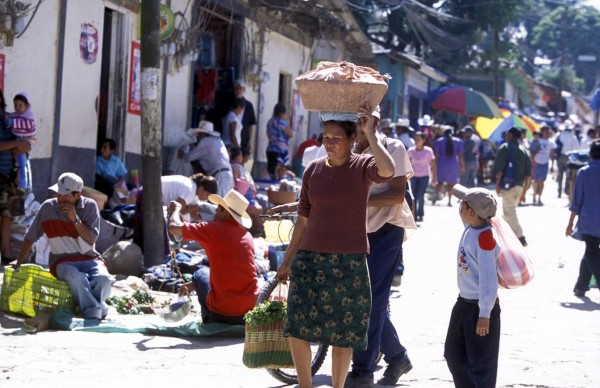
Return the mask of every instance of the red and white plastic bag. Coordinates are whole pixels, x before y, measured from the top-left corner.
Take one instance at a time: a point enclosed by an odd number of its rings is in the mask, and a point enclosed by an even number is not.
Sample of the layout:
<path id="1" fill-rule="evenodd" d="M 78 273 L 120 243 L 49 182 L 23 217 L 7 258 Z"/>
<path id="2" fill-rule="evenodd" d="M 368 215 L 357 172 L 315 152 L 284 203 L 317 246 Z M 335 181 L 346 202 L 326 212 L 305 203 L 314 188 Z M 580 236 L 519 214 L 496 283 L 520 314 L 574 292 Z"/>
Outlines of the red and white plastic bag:
<path id="1" fill-rule="evenodd" d="M 500 287 L 508 289 L 520 287 L 525 285 L 530 282 L 534 275 L 533 264 L 525 249 L 506 221 L 501 217 L 496 216 L 491 219 L 491 223 L 495 231 L 501 251 L 497 261 L 497 267 L 498 283 Z"/>

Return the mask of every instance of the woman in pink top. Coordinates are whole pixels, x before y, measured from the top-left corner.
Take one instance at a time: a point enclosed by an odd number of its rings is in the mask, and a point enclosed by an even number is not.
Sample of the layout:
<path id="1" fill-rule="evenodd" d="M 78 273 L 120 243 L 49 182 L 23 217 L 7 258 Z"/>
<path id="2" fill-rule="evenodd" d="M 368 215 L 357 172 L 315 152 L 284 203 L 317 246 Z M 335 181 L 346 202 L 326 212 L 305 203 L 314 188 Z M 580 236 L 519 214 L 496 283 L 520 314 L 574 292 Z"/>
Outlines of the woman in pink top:
<path id="1" fill-rule="evenodd" d="M 324 131 L 323 142 L 327 156 L 313 161 L 305 170 L 298 208 L 298 216 L 291 241 L 276 275 L 278 281 L 290 281 L 286 322 L 284 332 L 288 339 L 298 378 L 300 388 L 312 387 L 310 342 L 326 343 L 333 346 L 332 357 L 332 381 L 335 388 L 343 388 L 350 365 L 353 349 L 366 350 L 371 302 L 370 285 L 366 257 L 369 250 L 366 228 L 367 201 L 372 182 L 383 184 L 395 174 L 394 161 L 371 129 L 374 120 L 370 112 L 359 120 L 356 114 L 321 112 Z M 356 138 L 357 127 L 365 134 L 374 155 L 361 155 L 352 153 L 352 146 Z"/>
<path id="2" fill-rule="evenodd" d="M 429 183 L 431 169 L 431 178 L 432 186 L 435 188 L 437 184 L 435 155 L 432 149 L 425 145 L 425 136 L 421 131 L 414 133 L 414 138 L 416 145 L 408 149 L 408 154 L 414 171 L 414 175 L 411 179 L 411 187 L 414 195 L 415 217 L 416 221 L 423 221 L 424 213 L 425 194 Z"/>

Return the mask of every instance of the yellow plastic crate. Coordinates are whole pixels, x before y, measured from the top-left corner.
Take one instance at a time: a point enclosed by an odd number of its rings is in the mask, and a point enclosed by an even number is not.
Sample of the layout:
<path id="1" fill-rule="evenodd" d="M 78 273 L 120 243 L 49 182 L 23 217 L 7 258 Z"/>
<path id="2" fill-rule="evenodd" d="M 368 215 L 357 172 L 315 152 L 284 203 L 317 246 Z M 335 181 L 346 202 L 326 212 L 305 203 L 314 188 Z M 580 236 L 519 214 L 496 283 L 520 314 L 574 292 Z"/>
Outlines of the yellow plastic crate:
<path id="1" fill-rule="evenodd" d="M 71 294 L 68 284 L 55 278 L 51 273 L 40 266 L 33 264 L 23 264 L 16 273 L 12 267 L 4 267 L 4 279 L 0 294 L 0 310 L 29 317 L 34 317 L 38 311 L 43 311 L 54 310 L 59 307 L 73 311 L 74 307 L 74 300 Z"/>

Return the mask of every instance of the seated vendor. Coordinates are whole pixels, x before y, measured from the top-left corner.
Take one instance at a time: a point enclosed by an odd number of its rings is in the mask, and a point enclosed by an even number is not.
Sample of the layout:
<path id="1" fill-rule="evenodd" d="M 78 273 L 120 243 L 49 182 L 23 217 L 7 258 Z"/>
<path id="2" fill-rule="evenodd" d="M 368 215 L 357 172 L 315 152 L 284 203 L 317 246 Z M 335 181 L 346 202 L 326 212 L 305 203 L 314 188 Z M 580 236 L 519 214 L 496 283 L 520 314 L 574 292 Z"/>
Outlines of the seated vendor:
<path id="1" fill-rule="evenodd" d="M 115 188 L 121 186 L 126 187 L 125 182 L 126 176 L 128 172 L 122 161 L 118 156 L 114 155 L 116 148 L 116 144 L 114 140 L 108 138 L 103 141 L 99 156 L 97 157 L 95 171 L 96 177 L 95 179 L 94 188 L 106 194 L 110 199 L 113 195 Z"/>
<path id="2" fill-rule="evenodd" d="M 249 202 L 241 194 L 231 189 L 224 198 L 212 193 L 207 199 L 218 206 L 213 222 L 188 223 L 181 220 L 181 203 L 174 201 L 170 202 L 169 209 L 172 214 L 168 230 L 174 237 L 197 241 L 205 250 L 210 267 L 202 267 L 193 274 L 193 280 L 180 288 L 180 294 L 196 291 L 201 308 L 202 322 L 210 323 L 244 324 L 243 315 L 254 307 L 259 293 L 258 282 L 256 274 L 254 245 L 252 237 L 247 230 L 253 224 L 246 210 Z"/>

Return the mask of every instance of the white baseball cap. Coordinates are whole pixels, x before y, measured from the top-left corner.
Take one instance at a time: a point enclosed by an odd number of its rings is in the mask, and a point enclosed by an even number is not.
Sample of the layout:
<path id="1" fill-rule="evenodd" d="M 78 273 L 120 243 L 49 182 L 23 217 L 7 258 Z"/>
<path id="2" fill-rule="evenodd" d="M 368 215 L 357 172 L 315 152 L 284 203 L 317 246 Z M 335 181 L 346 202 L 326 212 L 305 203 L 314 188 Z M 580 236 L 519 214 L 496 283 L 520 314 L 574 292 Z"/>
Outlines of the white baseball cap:
<path id="1" fill-rule="evenodd" d="M 82 178 L 77 175 L 73 173 L 62 173 L 58 179 L 57 183 L 50 187 L 49 189 L 61 195 L 67 195 L 73 192 L 81 192 L 84 186 Z"/>

